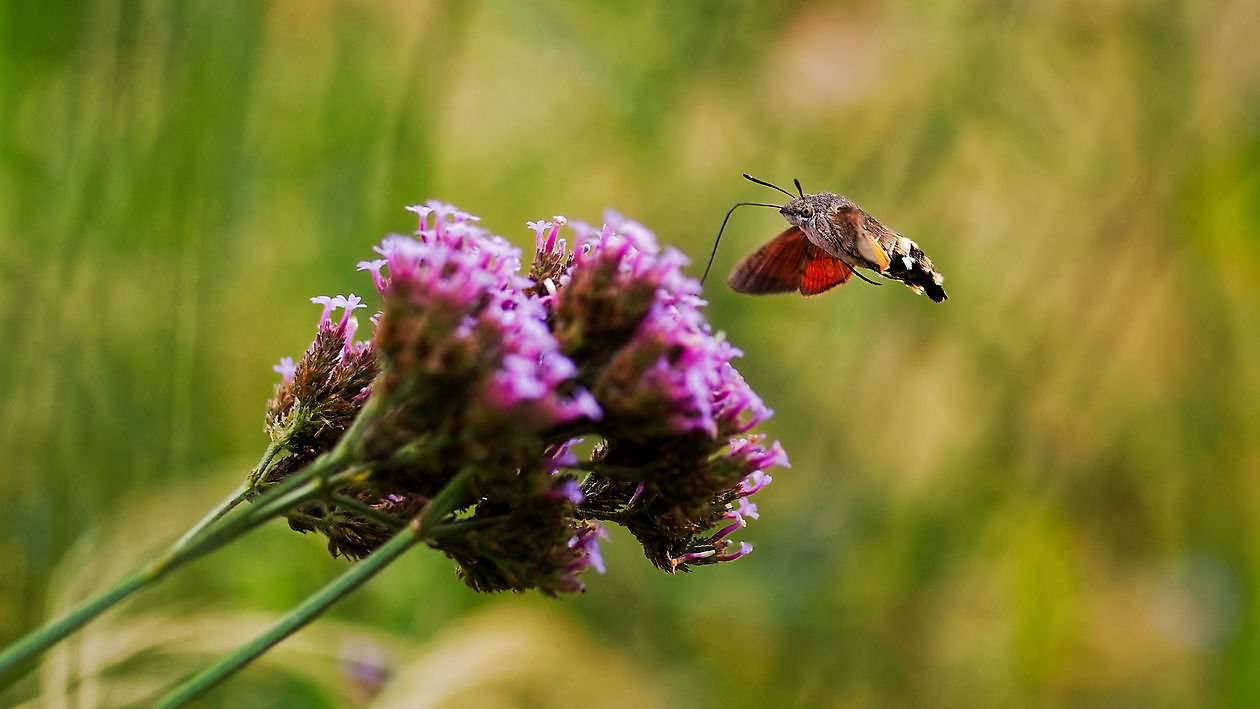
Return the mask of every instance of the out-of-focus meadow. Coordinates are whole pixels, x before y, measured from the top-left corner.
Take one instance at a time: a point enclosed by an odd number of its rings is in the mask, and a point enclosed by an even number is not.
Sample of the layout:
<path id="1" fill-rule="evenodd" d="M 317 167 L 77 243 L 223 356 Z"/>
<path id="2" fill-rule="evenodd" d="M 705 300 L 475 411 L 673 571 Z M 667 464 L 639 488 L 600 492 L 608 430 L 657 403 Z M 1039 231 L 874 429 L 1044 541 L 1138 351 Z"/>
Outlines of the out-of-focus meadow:
<path id="1" fill-rule="evenodd" d="M 1256 706 L 1260 701 L 1260 26 L 1257 2 L 669 2 L 103 2 L 70 5 L 6 2 L 0 9 L 0 645 L 113 579 L 173 538 L 235 486 L 263 448 L 262 407 L 277 377 L 270 366 L 308 344 L 319 313 L 309 296 L 372 290 L 355 265 L 385 233 L 413 227 L 402 206 L 436 197 L 481 215 L 487 227 L 531 248 L 524 221 L 559 214 L 595 222 L 609 205 L 641 221 L 702 265 L 724 212 L 734 201 L 777 199 L 739 174 L 843 193 L 923 246 L 946 276 L 950 300 L 940 307 L 897 286 L 853 283 L 818 298 L 737 296 L 720 278 L 742 255 L 783 228 L 771 209 L 736 213 L 706 291 L 711 322 L 747 353 L 740 367 L 777 413 L 765 429 L 782 440 L 794 462 L 759 499 L 762 515 L 743 535 L 758 545 L 748 559 L 672 578 L 653 570 L 627 534 L 604 545 L 609 568 L 581 597 L 476 596 L 455 579 L 447 559 L 420 549 L 207 699 L 207 706 L 917 706 Z M 277 524 L 188 568 L 60 647 L 0 701 L 108 706 L 137 703 L 240 643 L 344 568 L 314 536 L 298 537 Z"/>

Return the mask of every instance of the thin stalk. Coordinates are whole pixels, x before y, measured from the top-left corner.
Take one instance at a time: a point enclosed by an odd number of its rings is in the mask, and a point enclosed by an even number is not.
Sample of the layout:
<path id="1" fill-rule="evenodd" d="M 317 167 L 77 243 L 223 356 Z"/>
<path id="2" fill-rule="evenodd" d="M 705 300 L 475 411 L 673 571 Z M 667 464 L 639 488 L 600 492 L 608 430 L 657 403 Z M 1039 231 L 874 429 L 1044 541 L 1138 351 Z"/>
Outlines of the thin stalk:
<path id="1" fill-rule="evenodd" d="M 246 501 L 250 488 L 248 482 L 242 484 L 218 506 L 210 511 L 198 522 L 183 534 L 172 547 L 172 549 L 182 548 L 212 525 L 229 513 L 242 502 Z"/>
<path id="2" fill-rule="evenodd" d="M 0 680 L 24 662 L 46 650 L 136 592 L 155 583 L 175 569 L 211 552 L 300 503 L 320 495 L 322 488 L 310 482 L 311 478 L 344 464 L 344 457 L 335 449 L 284 482 L 275 486 L 256 499 L 249 509 L 217 524 L 205 520 L 226 513 L 223 508 L 236 497 L 229 498 L 193 527 L 201 527 L 197 534 L 186 534 L 162 554 L 114 586 L 82 602 L 58 618 L 31 632 L 0 653 Z M 345 473 L 333 476 L 334 481 L 360 474 L 360 470 L 353 468 Z"/>
<path id="3" fill-rule="evenodd" d="M 255 499 L 248 509 L 206 533 L 181 549 L 174 549 L 150 563 L 149 567 L 159 578 L 174 569 L 215 550 L 241 535 L 305 502 L 322 497 L 325 491 L 323 479 L 335 485 L 361 475 L 366 466 L 357 466 L 330 477 L 311 481 L 306 468 L 292 478 L 304 484 L 298 486 L 278 485 Z M 308 467 L 318 467 L 316 474 L 329 467 L 340 463 L 317 465 L 324 459 L 317 459 Z"/>
<path id="4" fill-rule="evenodd" d="M 245 481 L 216 507 L 208 512 L 201 520 L 183 534 L 171 548 L 171 550 L 178 550 L 186 545 L 212 525 L 224 517 L 240 504 L 254 495 L 258 483 L 265 475 L 271 464 L 284 448 L 283 442 L 272 440 L 258 462 L 250 472 Z M 287 441 L 287 437 L 290 431 L 286 431 L 283 441 Z"/>
<path id="5" fill-rule="evenodd" d="M 183 683 L 153 705 L 162 709 L 179 707 L 197 698 L 295 632 L 311 622 L 339 600 L 355 590 L 412 547 L 428 538 L 431 533 L 441 528 L 440 522 L 447 514 L 467 504 L 468 484 L 474 469 L 469 468 L 460 472 L 440 491 L 427 508 L 391 539 L 287 614 L 269 629 Z"/>
<path id="6" fill-rule="evenodd" d="M 335 580 L 297 606 L 269 629 L 235 651 L 221 658 L 209 667 L 180 685 L 153 706 L 166 709 L 182 706 L 198 697 L 316 618 L 336 602 L 352 592 L 383 569 L 390 563 L 423 539 L 417 519 L 366 558 L 357 563 Z"/>
<path id="7" fill-rule="evenodd" d="M 128 577 L 112 588 L 93 597 L 77 606 L 62 616 L 29 633 L 0 653 L 0 680 L 5 677 L 24 662 L 40 654 L 128 596 L 152 583 L 155 579 L 151 578 L 145 569 Z"/>
<path id="8" fill-rule="evenodd" d="M 256 491 L 259 485 L 266 475 L 271 463 L 284 447 L 285 443 L 287 443 L 292 432 L 291 428 L 283 432 L 280 439 L 271 441 L 258 464 L 251 471 L 246 480 L 245 487 L 247 493 L 252 494 Z"/>

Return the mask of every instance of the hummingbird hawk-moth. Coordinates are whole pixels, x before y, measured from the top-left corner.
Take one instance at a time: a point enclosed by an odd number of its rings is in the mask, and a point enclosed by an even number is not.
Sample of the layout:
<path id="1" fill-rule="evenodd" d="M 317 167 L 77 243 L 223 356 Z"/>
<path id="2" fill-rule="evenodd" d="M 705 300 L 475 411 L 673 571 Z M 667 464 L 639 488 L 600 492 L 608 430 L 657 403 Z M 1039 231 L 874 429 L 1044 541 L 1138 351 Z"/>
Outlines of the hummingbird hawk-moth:
<path id="1" fill-rule="evenodd" d="M 739 292 L 756 295 L 797 291 L 806 296 L 819 294 L 844 283 L 853 275 L 878 285 L 855 269 L 866 268 L 888 279 L 900 281 L 917 293 L 926 293 L 931 300 L 940 303 L 947 297 L 942 287 L 944 278 L 916 243 L 886 227 L 844 196 L 831 193 L 804 194 L 798 179 L 794 181 L 798 196 L 774 185 L 745 174 L 745 178 L 784 193 L 791 199 L 784 205 L 743 202 L 734 205 L 724 219 L 702 280 L 708 276 L 722 231 L 734 210 L 741 206 L 759 206 L 777 208 L 791 226 L 769 242 L 740 261 L 727 279 L 728 286 Z"/>

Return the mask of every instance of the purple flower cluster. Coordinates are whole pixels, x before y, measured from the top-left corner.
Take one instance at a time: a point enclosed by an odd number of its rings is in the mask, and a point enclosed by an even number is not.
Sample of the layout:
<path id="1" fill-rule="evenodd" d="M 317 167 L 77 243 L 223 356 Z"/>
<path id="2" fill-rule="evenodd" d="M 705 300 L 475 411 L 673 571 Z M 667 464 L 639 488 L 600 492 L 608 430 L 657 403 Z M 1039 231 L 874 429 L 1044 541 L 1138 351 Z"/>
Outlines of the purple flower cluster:
<path id="1" fill-rule="evenodd" d="M 265 428 L 273 442 L 285 448 L 290 455 L 279 462 L 272 475 L 262 479 L 264 485 L 295 472 L 332 446 L 350 426 L 371 390 L 371 383 L 379 372 L 372 342 L 353 341 L 358 323 L 352 312 L 362 307 L 360 298 L 352 294 L 345 296 L 311 298 L 312 302 L 323 306 L 315 338 L 298 362 L 286 356 L 274 368 L 283 378 L 267 408 Z M 339 309 L 343 311 L 339 320 L 332 316 Z"/>
<path id="2" fill-rule="evenodd" d="M 574 266 L 574 298 L 561 298 L 559 319 L 581 321 L 585 313 L 576 313 L 595 299 L 607 309 L 620 311 L 614 320 L 624 324 L 621 346 L 609 356 L 602 378 L 597 382 L 599 399 L 610 407 L 609 418 L 639 419 L 638 434 L 648 437 L 697 431 L 715 438 L 750 428 L 771 414 L 730 363 L 741 352 L 712 332 L 700 310 L 705 303 L 699 296 L 699 282 L 681 273 L 687 257 L 671 247 L 659 249 L 650 230 L 610 210 L 605 216 L 605 225 L 597 232 L 581 224 Z M 620 300 L 617 293 L 635 293 L 637 298 Z M 745 411 L 750 416 L 741 424 L 737 420 Z"/>
<path id="3" fill-rule="evenodd" d="M 609 211 L 600 229 L 562 218 L 531 223 L 537 250 L 527 277 L 521 274 L 521 251 L 476 224 L 477 218 L 442 203 L 408 208 L 420 217 L 414 236 L 387 236 L 376 249 L 380 258 L 358 264 L 371 275 L 382 300 L 372 343 L 354 343 L 354 310 L 363 306 L 356 296 L 314 299 L 325 306 L 315 341 L 298 363 L 286 359 L 275 369 L 284 378 L 267 416 L 272 439 L 290 452 L 265 478 L 274 483 L 334 446 L 353 452 L 353 463 L 371 472 L 337 492 L 373 510 L 372 518 L 335 504 L 305 505 L 289 516 L 294 529 L 326 533 L 332 553 L 358 557 L 369 553 L 393 534 L 377 513 L 406 522 L 460 476 L 470 484 L 452 517 L 427 542 L 454 559 L 465 582 L 478 591 L 539 589 L 547 593 L 581 591 L 580 572 L 605 569 L 597 541 L 608 537 L 600 521 L 621 524 L 634 534 L 653 563 L 669 572 L 739 558 L 752 546 L 729 538 L 759 514 L 749 497 L 771 481 L 766 469 L 788 463 L 781 447 L 749 431 L 771 414 L 730 363 L 741 353 L 708 327 L 697 282 L 681 272 L 687 258 L 672 248 L 661 249 L 649 229 Z"/>
<path id="4" fill-rule="evenodd" d="M 601 229 L 575 223 L 576 246 L 567 280 L 555 295 L 553 328 L 564 352 L 582 364 L 579 380 L 591 389 L 606 414 L 595 429 L 602 437 L 591 475 L 584 481 L 585 508 L 624 525 L 640 540 L 649 559 L 666 571 L 685 570 L 692 565 L 735 559 L 752 549 L 743 542 L 732 552 L 728 535 L 744 525 L 746 514 L 731 506 L 770 481 L 764 470 L 788 462 L 777 441 L 763 448 L 761 436 L 738 438 L 772 414 L 730 363 L 740 352 L 711 330 L 703 315 L 698 282 L 681 272 L 688 259 L 675 249 L 658 247 L 654 235 L 643 226 L 610 210 Z M 738 521 L 709 532 L 729 518 Z"/>
<path id="5" fill-rule="evenodd" d="M 409 396 L 419 386 L 436 384 L 429 380 L 469 377 L 473 382 L 461 395 L 484 404 L 467 410 L 544 431 L 580 418 L 599 419 L 602 413 L 592 394 L 582 388 L 562 387 L 576 375 L 575 364 L 561 353 L 547 326 L 543 303 L 525 294 L 531 282 L 519 273 L 521 252 L 507 241 L 472 224 L 477 219 L 448 205 L 433 203 L 409 208 L 421 217 L 416 237 L 389 236 L 375 250 L 385 258 L 359 263 L 359 269 L 370 271 L 385 305 L 377 337 L 392 386 Z M 420 381 L 399 381 L 410 377 Z"/>

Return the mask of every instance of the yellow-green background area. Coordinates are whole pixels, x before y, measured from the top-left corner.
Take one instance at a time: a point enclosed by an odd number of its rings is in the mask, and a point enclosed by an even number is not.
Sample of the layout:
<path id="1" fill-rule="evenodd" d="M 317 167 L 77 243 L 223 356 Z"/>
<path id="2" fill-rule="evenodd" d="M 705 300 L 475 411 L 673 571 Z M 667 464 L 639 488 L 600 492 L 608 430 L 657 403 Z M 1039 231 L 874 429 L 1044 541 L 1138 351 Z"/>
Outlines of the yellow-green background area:
<path id="1" fill-rule="evenodd" d="M 344 706 L 366 703 L 373 687 L 344 670 L 343 657 L 384 664 L 392 679 L 376 706 L 967 707 L 1257 706 L 1260 690 L 1260 5 L 1253 1 L 672 2 L 100 2 L 4 2 L 0 20 L 0 640 L 6 642 L 166 544 L 237 484 L 264 446 L 261 409 L 277 379 L 271 365 L 309 343 L 319 312 L 309 296 L 372 290 L 354 266 L 384 234 L 415 227 L 404 205 L 438 197 L 482 216 L 484 225 L 530 249 L 526 220 L 560 214 L 593 222 L 614 206 L 703 263 L 722 215 L 735 200 L 778 200 L 739 173 L 843 193 L 924 247 L 947 278 L 948 302 L 939 306 L 898 286 L 852 283 L 817 298 L 738 296 L 721 279 L 737 259 L 784 227 L 771 209 L 736 212 L 706 291 L 711 322 L 747 353 L 739 367 L 778 414 L 763 428 L 782 441 L 794 461 L 758 499 L 763 516 L 741 534 L 758 548 L 740 562 L 673 577 L 658 573 L 619 529 L 605 548 L 609 568 L 579 597 L 475 596 L 440 554 L 418 548 L 316 624 L 207 697 L 206 707 Z M 346 567 L 313 536 L 295 536 L 278 523 L 196 564 L 78 635 L 0 698 L 0 703 L 49 701 L 67 692 L 79 707 L 138 704 L 251 635 Z"/>

